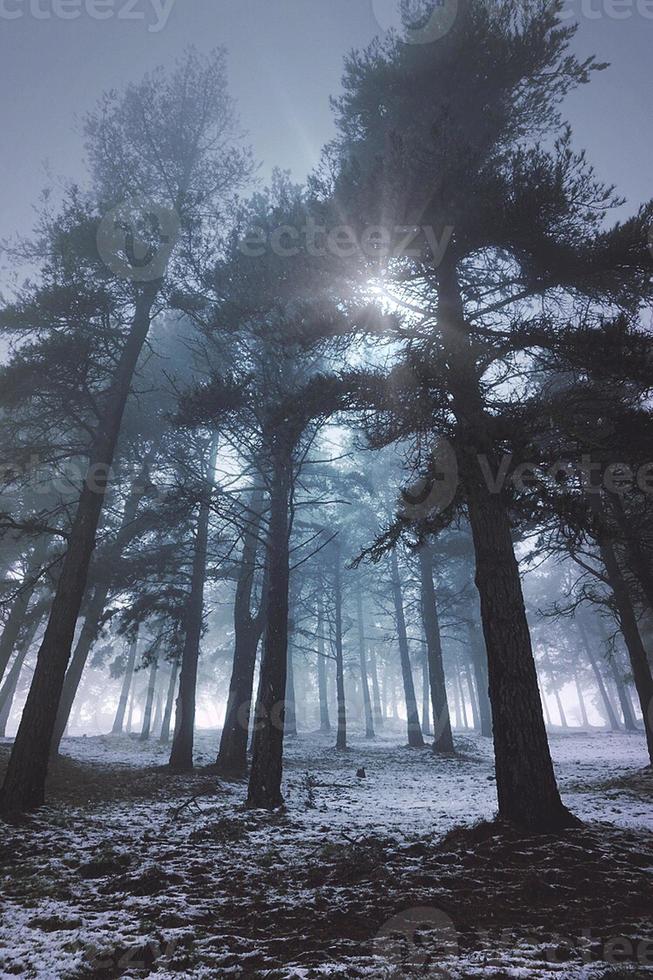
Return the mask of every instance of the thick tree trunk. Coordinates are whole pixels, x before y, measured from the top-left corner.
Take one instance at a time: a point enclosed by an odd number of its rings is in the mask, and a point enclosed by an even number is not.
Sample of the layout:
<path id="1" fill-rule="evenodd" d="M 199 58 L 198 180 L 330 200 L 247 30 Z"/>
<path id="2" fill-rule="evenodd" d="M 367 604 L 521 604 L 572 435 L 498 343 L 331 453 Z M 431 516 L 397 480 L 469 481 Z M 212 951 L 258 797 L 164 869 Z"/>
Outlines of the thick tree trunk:
<path id="1" fill-rule="evenodd" d="M 361 589 L 359 584 L 357 591 L 357 611 L 359 642 L 359 655 L 361 678 L 361 685 L 365 723 L 365 736 L 370 739 L 375 737 L 374 725 L 369 687 L 367 663 L 367 645 L 365 635 L 365 627 Z"/>
<path id="2" fill-rule="evenodd" d="M 167 745 L 170 739 L 170 732 L 172 715 L 179 671 L 179 663 L 176 659 L 171 665 L 169 680 L 163 717 L 159 739 L 160 744 Z"/>
<path id="3" fill-rule="evenodd" d="M 149 740 L 152 724 L 152 713 L 158 673 L 159 657 L 158 650 L 150 668 L 147 691 L 145 706 L 140 736 L 140 741 L 145 741 Z"/>
<path id="4" fill-rule="evenodd" d="M 0 800 L 0 810 L 5 813 L 20 812 L 37 808 L 44 803 L 46 777 L 53 733 L 67 666 L 86 585 L 91 558 L 96 545 L 96 535 L 125 408 L 137 363 L 149 330 L 153 304 L 160 288 L 160 281 L 141 286 L 129 335 L 122 352 L 90 455 L 90 463 L 71 530 L 48 623 L 38 656 L 34 675 L 6 773 Z"/>
<path id="5" fill-rule="evenodd" d="M 604 681 L 603 675 L 596 656 L 595 655 L 585 628 L 580 618 L 576 618 L 576 624 L 584 646 L 588 660 L 593 671 L 603 706 L 605 715 L 611 730 L 615 732 L 619 730 L 619 725 L 617 717 Z"/>
<path id="6" fill-rule="evenodd" d="M 185 637 L 182 657 L 175 729 L 169 763 L 170 768 L 177 772 L 188 772 L 193 770 L 193 754 L 197 677 L 204 612 L 204 591 L 206 576 L 209 525 L 219 438 L 214 434 L 209 445 L 206 460 L 207 469 L 203 497 L 199 506 L 197 527 L 193 555 L 190 592 L 186 612 Z"/>
<path id="7" fill-rule="evenodd" d="M 649 759 L 653 765 L 653 679 L 649 662 L 640 634 L 637 619 L 627 585 L 622 575 L 612 541 L 606 533 L 600 542 L 601 555 L 614 596 L 620 623 L 629 657 L 644 723 Z"/>
<path id="8" fill-rule="evenodd" d="M 244 778 L 247 773 L 247 748 L 257 650 L 263 629 L 266 586 L 265 580 L 261 592 L 260 606 L 257 616 L 252 615 L 252 602 L 263 502 L 263 492 L 257 489 L 252 496 L 250 503 L 250 518 L 244 540 L 234 604 L 234 656 L 225 718 L 217 760 L 217 770 L 223 776 L 229 778 Z"/>
<path id="9" fill-rule="evenodd" d="M 396 551 L 392 550 L 390 557 L 391 585 L 392 589 L 403 683 L 407 715 L 408 742 L 411 747 L 424 747 L 424 742 L 420 724 L 411 665 L 403 604 L 403 598 Z"/>
<path id="10" fill-rule="evenodd" d="M 331 732 L 331 726 L 329 714 L 328 695 L 327 661 L 324 653 L 325 645 L 324 630 L 325 626 L 322 600 L 321 595 L 318 599 L 317 626 L 317 673 L 320 716 L 320 732 Z"/>
<path id="11" fill-rule="evenodd" d="M 444 261 L 439 270 L 439 314 L 445 346 L 453 410 L 457 421 L 457 456 L 472 532 L 476 563 L 476 584 L 479 593 L 488 664 L 490 698 L 492 706 L 497 791 L 500 817 L 531 831 L 553 832 L 578 823 L 561 802 L 548 744 L 518 566 L 515 556 L 506 501 L 488 486 L 482 463 L 497 471 L 495 443 L 484 407 L 476 360 L 464 314 L 454 259 Z"/>
<path id="12" fill-rule="evenodd" d="M 19 680 L 20 674 L 34 638 L 43 619 L 43 614 L 33 616 L 32 621 L 25 633 L 21 636 L 17 645 L 17 654 L 0 690 L 0 737 L 4 738 L 6 734 L 6 729 Z"/>
<path id="13" fill-rule="evenodd" d="M 334 575 L 335 638 L 336 670 L 337 720 L 337 728 L 336 749 L 344 752 L 347 748 L 347 732 L 346 701 L 344 675 L 344 660 L 342 626 L 342 585 L 341 580 L 340 549 L 336 547 L 335 552 Z"/>
<path id="14" fill-rule="evenodd" d="M 273 467 L 266 565 L 267 573 L 265 633 L 255 714 L 252 761 L 248 789 L 247 806 L 254 808 L 273 809 L 282 805 L 281 785 L 283 764 L 284 701 L 286 684 L 288 636 L 289 584 L 289 540 L 290 528 L 289 509 L 292 480 L 292 460 L 291 447 L 277 446 Z"/>
<path id="15" fill-rule="evenodd" d="M 433 751 L 442 754 L 452 754 L 454 749 L 445 679 L 439 619 L 437 605 L 437 599 L 433 579 L 433 557 L 429 546 L 423 545 L 419 551 L 421 602 L 422 621 L 427 644 L 427 654 L 429 661 L 429 674 L 434 734 Z"/>
<path id="16" fill-rule="evenodd" d="M 480 719 L 480 732 L 483 737 L 492 737 L 492 712 L 488 689 L 488 674 L 487 657 L 481 628 L 470 623 L 468 627 L 469 645 L 476 686 Z"/>

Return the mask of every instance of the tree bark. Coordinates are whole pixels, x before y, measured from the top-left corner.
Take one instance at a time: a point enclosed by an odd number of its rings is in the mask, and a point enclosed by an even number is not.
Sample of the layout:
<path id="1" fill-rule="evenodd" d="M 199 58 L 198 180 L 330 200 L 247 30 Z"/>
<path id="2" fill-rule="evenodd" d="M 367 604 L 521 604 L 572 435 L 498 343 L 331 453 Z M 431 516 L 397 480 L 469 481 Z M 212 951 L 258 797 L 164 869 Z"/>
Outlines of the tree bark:
<path id="1" fill-rule="evenodd" d="M 257 489 L 252 496 L 250 503 L 250 517 L 244 539 L 234 605 L 234 656 L 225 718 L 217 760 L 217 771 L 224 777 L 238 779 L 247 775 L 247 748 L 257 650 L 263 630 L 266 586 L 265 581 L 262 588 L 259 610 L 256 616 L 252 615 L 252 599 L 263 507 L 263 492 Z"/>
<path id="2" fill-rule="evenodd" d="M 138 633 L 135 638 L 130 643 L 128 658 L 120 694 L 118 706 L 112 729 L 111 734 L 121 734 L 123 730 L 126 709 L 131 688 L 138 645 Z"/>
<path id="3" fill-rule="evenodd" d="M 202 499 L 199 506 L 197 527 L 194 545 L 190 591 L 186 612 L 185 636 L 181 664 L 176 723 L 169 763 L 170 768 L 177 772 L 190 772 L 193 768 L 193 754 L 197 677 L 204 612 L 204 591 L 206 575 L 209 524 L 218 448 L 218 436 L 214 434 L 209 445 L 206 459 L 207 471 Z"/>
<path id="4" fill-rule="evenodd" d="M 492 706 L 497 792 L 500 817 L 533 832 L 554 832 L 578 823 L 561 802 L 549 749 L 519 571 L 515 556 L 506 502 L 500 493 L 493 493 L 486 481 L 482 460 L 497 472 L 495 442 L 484 406 L 476 359 L 463 308 L 453 255 L 439 268 L 439 311 L 454 414 L 457 422 L 456 451 L 472 532 L 476 563 L 476 579 L 488 660 L 490 698 Z"/>
<path id="5" fill-rule="evenodd" d="M 419 551 L 421 606 L 422 621 L 427 645 L 427 654 L 429 662 L 429 673 L 434 733 L 433 752 L 441 754 L 453 754 L 454 746 L 446 688 L 437 600 L 433 578 L 433 558 L 431 549 L 424 544 Z"/>
<path id="6" fill-rule="evenodd" d="M 38 654 L 36 668 L 7 769 L 0 799 L 0 811 L 7 814 L 35 809 L 44 803 L 46 778 L 56 717 L 76 626 L 86 586 L 90 562 L 96 543 L 96 536 L 123 416 L 137 363 L 149 330 L 153 305 L 160 288 L 160 280 L 141 286 L 130 331 L 121 355 L 102 419 L 94 439 L 88 470 L 69 537 L 46 631 Z"/>
<path id="7" fill-rule="evenodd" d="M 289 586 L 289 546 L 290 524 L 289 507 L 292 482 L 292 447 L 282 445 L 275 446 L 270 501 L 270 518 L 266 557 L 267 583 L 265 602 L 265 634 L 255 714 L 252 762 L 249 779 L 247 805 L 252 808 L 275 809 L 283 804 L 281 785 L 283 762 L 284 699 L 286 683 L 288 636 Z"/>
<path id="8" fill-rule="evenodd" d="M 424 742 L 420 724 L 409 652 L 407 634 L 403 604 L 403 599 L 396 551 L 392 550 L 390 558 L 391 582 L 395 612 L 395 616 L 407 715 L 408 742 L 411 747 L 424 747 Z"/>
<path id="9" fill-rule="evenodd" d="M 366 738 L 370 739 L 375 737 L 374 725 L 369 687 L 367 664 L 367 647 L 365 635 L 365 627 L 361 589 L 359 584 L 357 591 L 357 610 L 359 641 L 359 655 L 361 678 L 361 684 L 365 722 L 365 734 Z"/>

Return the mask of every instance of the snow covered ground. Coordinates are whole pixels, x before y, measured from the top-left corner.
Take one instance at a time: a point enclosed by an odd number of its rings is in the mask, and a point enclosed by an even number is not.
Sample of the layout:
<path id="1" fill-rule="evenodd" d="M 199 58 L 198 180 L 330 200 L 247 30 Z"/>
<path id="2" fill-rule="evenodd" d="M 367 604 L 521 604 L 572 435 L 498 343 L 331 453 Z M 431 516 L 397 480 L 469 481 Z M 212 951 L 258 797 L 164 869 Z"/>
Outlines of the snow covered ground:
<path id="1" fill-rule="evenodd" d="M 353 734 L 348 753 L 335 753 L 332 736 L 305 734 L 287 742 L 285 784 L 286 810 L 272 815 L 244 810 L 245 784 L 220 781 L 206 768 L 215 758 L 218 734 L 208 731 L 197 736 L 197 773 L 183 778 L 165 772 L 166 751 L 126 736 L 67 739 L 52 781 L 49 806 L 23 826 L 3 826 L 0 838 L 0 976 L 69 978 L 112 977 L 402 977 L 627 977 L 653 974 L 652 872 L 653 868 L 653 782 L 642 736 L 604 733 L 552 735 L 551 744 L 564 801 L 587 822 L 586 828 L 553 838 L 521 839 L 482 827 L 472 835 L 453 830 L 492 818 L 496 803 L 490 742 L 479 737 L 458 735 L 456 759 L 435 759 L 429 751 L 407 749 L 399 732 L 369 742 Z M 0 769 L 10 745 L 0 745 Z"/>

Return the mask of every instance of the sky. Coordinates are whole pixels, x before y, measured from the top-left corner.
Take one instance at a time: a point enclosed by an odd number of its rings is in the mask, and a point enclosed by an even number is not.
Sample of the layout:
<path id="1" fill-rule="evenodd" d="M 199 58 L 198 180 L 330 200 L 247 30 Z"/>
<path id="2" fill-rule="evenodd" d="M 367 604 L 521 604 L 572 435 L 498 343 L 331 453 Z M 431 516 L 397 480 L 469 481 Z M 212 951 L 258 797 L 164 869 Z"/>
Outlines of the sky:
<path id="1" fill-rule="evenodd" d="M 79 120 L 106 88 L 120 88 L 159 64 L 170 64 L 190 43 L 205 51 L 222 44 L 229 50 L 231 88 L 264 178 L 275 165 L 292 171 L 294 177 L 301 180 L 319 159 L 321 147 L 334 132 L 328 96 L 338 91 L 344 53 L 364 45 L 390 23 L 393 0 L 0 0 L 0 73 L 3 95 L 0 105 L 0 238 L 30 229 L 39 192 L 52 179 L 83 179 L 84 169 Z M 583 55 L 594 53 L 613 66 L 569 99 L 565 112 L 574 126 L 576 144 L 586 147 L 600 177 L 616 185 L 633 209 L 653 195 L 651 176 L 653 74 L 650 67 L 653 36 L 653 0 L 566 0 L 570 16 L 575 12 L 580 25 L 575 48 Z"/>

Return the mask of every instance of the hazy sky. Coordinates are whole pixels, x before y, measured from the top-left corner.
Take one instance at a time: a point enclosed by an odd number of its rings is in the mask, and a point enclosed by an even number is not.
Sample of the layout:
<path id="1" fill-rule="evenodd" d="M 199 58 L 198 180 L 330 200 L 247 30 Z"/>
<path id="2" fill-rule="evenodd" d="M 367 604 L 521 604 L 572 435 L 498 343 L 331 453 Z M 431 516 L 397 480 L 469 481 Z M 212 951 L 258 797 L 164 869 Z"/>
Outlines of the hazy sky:
<path id="1" fill-rule="evenodd" d="M 76 120 L 106 88 L 119 87 L 157 65 L 169 63 L 191 42 L 203 51 L 224 44 L 230 53 L 231 88 L 239 104 L 241 118 L 266 174 L 275 164 L 290 169 L 301 179 L 316 161 L 322 145 L 333 132 L 328 96 L 338 90 L 343 54 L 352 47 L 366 44 L 380 29 L 392 0 L 0 0 L 0 68 L 3 84 L 0 106 L 0 237 L 17 230 L 27 232 L 32 220 L 32 206 L 45 182 L 45 160 L 55 175 L 71 178 L 84 175 Z M 583 54 L 595 52 L 613 66 L 569 101 L 568 110 L 578 144 L 586 146 L 602 178 L 615 182 L 634 207 L 653 195 L 651 177 L 653 0 L 569 0 L 581 20 L 577 46 Z M 620 11 L 622 20 L 610 15 Z"/>

